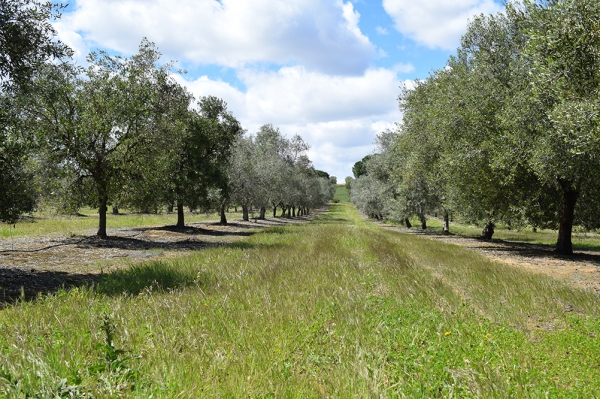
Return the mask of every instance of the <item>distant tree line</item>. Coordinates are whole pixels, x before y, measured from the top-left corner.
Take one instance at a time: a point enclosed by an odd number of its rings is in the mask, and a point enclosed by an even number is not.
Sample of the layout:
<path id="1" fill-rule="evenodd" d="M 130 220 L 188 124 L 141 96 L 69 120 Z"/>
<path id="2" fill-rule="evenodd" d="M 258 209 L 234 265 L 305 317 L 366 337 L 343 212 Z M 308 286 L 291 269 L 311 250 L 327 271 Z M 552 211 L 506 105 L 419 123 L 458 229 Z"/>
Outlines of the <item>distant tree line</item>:
<path id="1" fill-rule="evenodd" d="M 563 254 L 572 254 L 571 232 L 574 225 L 589 229 L 600 228 L 600 36 L 600 3 L 596 0 L 528 0 L 508 3 L 502 13 L 478 17 L 471 21 L 456 54 L 449 59 L 446 67 L 415 83 L 414 87 L 404 87 L 398 100 L 404 118 L 395 131 L 382 132 L 377 139 L 377 153 L 355 165 L 355 178 L 351 183 L 352 201 L 369 216 L 409 222 L 408 217 L 417 216 L 425 228 L 425 215 L 437 213 L 444 216 L 444 231 L 449 230 L 449 215 L 453 214 L 484 226 L 482 236 L 488 239 L 492 237 L 495 224 L 501 222 L 511 226 L 558 229 L 556 252 Z"/>
<path id="2" fill-rule="evenodd" d="M 174 79 L 172 65 L 158 62 L 161 55 L 152 43 L 144 39 L 137 54 L 127 58 L 96 51 L 88 55 L 86 68 L 71 62 L 71 50 L 53 37 L 56 33 L 48 21 L 60 17 L 61 6 L 30 0 L 0 2 L 0 220 L 11 223 L 43 204 L 71 214 L 86 205 L 97 207 L 99 214 L 98 237 L 107 237 L 107 208 L 112 205 L 116 213 L 119 207 L 155 213 L 161 209 L 177 210 L 179 228 L 184 226 L 184 206 L 194 210 L 218 210 L 223 224 L 227 223 L 225 212 L 230 205 L 240 205 L 247 221 L 249 207 L 258 207 L 262 219 L 266 209 L 281 209 L 284 216 L 302 215 L 332 199 L 335 184 L 325 172 L 316 171 L 306 155 L 309 146 L 297 135 L 288 141 L 274 126 L 264 125 L 255 136 L 248 136 L 222 100 L 210 95 L 197 100 Z"/>

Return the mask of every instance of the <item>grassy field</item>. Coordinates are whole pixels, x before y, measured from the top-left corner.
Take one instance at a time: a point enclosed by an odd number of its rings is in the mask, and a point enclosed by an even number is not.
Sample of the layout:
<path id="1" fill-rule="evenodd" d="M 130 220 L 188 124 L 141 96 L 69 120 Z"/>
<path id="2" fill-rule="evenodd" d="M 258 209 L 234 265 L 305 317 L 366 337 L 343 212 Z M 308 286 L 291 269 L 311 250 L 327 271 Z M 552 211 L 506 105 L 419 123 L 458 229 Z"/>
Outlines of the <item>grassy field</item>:
<path id="1" fill-rule="evenodd" d="M 251 397 L 317 398 L 322 397 L 578 397 L 600 397 L 598 354 L 600 350 L 600 299 L 589 292 L 572 289 L 555 280 L 490 261 L 459 247 L 382 229 L 362 220 L 350 204 L 337 204 L 313 223 L 268 229 L 227 247 L 209 249 L 169 261 L 151 262 L 103 276 L 93 287 L 64 291 L 55 296 L 12 306 L 0 311 L 0 392 L 9 397 L 138 397 L 142 398 Z"/>
<path id="2" fill-rule="evenodd" d="M 492 239 L 551 245 L 555 245 L 558 233 L 555 230 L 541 229 L 535 232 L 530 227 L 519 229 L 509 228 L 503 225 L 498 225 L 495 229 L 495 233 Z M 573 232 L 572 239 L 574 249 L 600 251 L 600 235 L 595 233 L 579 231 L 575 228 Z M 480 237 L 483 226 L 477 226 L 459 223 L 450 222 L 450 233 L 470 237 Z M 427 231 L 441 233 L 442 229 L 442 222 L 441 218 L 430 218 L 427 218 Z M 415 217 L 411 222 L 414 229 L 420 229 L 420 223 Z"/>
<path id="3" fill-rule="evenodd" d="M 32 236 L 50 234 L 55 234 L 65 236 L 79 234 L 94 234 L 98 227 L 98 216 L 96 210 L 82 209 L 80 216 L 53 216 L 42 214 L 35 214 L 33 219 L 20 221 L 14 225 L 0 224 L 0 239 L 21 236 Z M 176 213 L 151 214 L 131 213 L 123 213 L 115 216 L 110 211 L 107 215 L 107 230 L 128 227 L 142 227 L 175 225 L 177 220 Z M 218 220 L 218 214 L 201 214 L 186 212 L 185 217 L 186 223 L 200 222 L 211 220 Z M 241 218 L 241 213 L 232 213 L 227 215 L 232 218 Z"/>
<path id="4" fill-rule="evenodd" d="M 341 202 L 348 202 L 349 198 L 347 190 L 345 186 L 346 185 L 337 185 L 336 187 L 336 191 L 334 196 L 334 200 L 337 200 Z"/>

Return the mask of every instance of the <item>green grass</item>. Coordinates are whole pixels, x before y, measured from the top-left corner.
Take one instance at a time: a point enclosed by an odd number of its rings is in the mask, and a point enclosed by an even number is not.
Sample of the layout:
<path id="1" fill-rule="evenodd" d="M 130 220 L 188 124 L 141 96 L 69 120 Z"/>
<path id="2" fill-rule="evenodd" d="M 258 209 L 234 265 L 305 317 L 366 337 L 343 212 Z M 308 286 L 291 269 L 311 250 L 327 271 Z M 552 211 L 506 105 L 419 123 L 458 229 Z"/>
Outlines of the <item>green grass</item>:
<path id="1" fill-rule="evenodd" d="M 34 236 L 50 234 L 65 235 L 94 234 L 98 227 L 98 219 L 97 210 L 83 209 L 80 216 L 68 216 L 64 215 L 52 216 L 37 213 L 32 220 L 23 220 L 14 225 L 0 224 L 0 239 L 21 236 Z M 174 225 L 177 220 L 177 215 L 173 213 L 155 214 L 129 213 L 114 215 L 110 211 L 107 215 L 107 230 L 128 227 L 144 227 Z M 218 214 L 193 214 L 186 211 L 185 219 L 186 224 L 211 220 L 218 220 Z M 240 218 L 241 214 L 230 213 L 227 218 Z"/>
<path id="2" fill-rule="evenodd" d="M 529 227 L 520 229 L 510 228 L 504 225 L 499 225 L 495 227 L 494 239 L 530 243 L 550 245 L 555 245 L 558 233 L 556 230 L 540 229 L 535 232 Z M 595 233 L 579 231 L 574 228 L 572 239 L 574 249 L 600 251 L 600 235 Z M 483 226 L 478 226 L 460 223 L 459 221 L 450 223 L 450 233 L 468 237 L 480 237 Z M 441 233 L 442 229 L 442 222 L 441 218 L 428 217 L 427 220 L 427 231 Z M 420 223 L 416 218 L 410 220 L 414 229 L 419 229 Z"/>
<path id="3" fill-rule="evenodd" d="M 349 198 L 347 190 L 345 186 L 346 185 L 337 185 L 336 187 L 336 191 L 334 196 L 334 200 L 338 200 L 340 202 L 349 202 Z"/>
<path id="4" fill-rule="evenodd" d="M 62 396 L 191 398 L 202 397 L 316 397 L 599 397 L 598 354 L 600 347 L 600 299 L 591 293 L 570 288 L 557 281 L 494 262 L 459 247 L 379 228 L 363 220 L 349 204 L 339 204 L 310 224 L 268 229 L 227 247 L 205 250 L 169 261 L 151 262 L 107 274 L 92 287 L 61 292 L 57 295 L 13 306 L 0 312 L 0 391 L 10 397 L 58 397 Z"/>

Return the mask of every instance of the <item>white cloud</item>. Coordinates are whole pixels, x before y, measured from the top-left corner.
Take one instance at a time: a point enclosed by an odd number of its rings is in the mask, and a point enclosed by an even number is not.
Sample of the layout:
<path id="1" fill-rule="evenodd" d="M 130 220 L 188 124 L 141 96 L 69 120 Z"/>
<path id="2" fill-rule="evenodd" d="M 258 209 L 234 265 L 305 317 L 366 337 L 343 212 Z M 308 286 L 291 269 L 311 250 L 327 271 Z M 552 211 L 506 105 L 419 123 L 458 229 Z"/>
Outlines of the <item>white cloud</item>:
<path id="1" fill-rule="evenodd" d="M 385 35 L 389 34 L 388 30 L 386 28 L 379 26 L 376 27 L 376 32 L 380 35 Z"/>
<path id="2" fill-rule="evenodd" d="M 361 76 L 331 76 L 315 72 L 311 72 L 300 66 L 285 67 L 276 72 L 264 72 L 244 71 L 239 75 L 247 88 L 248 112 L 255 115 L 261 115 L 264 119 L 277 123 L 284 123 L 292 119 L 296 123 L 310 123 L 361 117 L 374 117 L 389 112 L 390 108 L 394 109 L 398 90 L 398 80 L 394 71 L 381 68 L 370 68 Z"/>
<path id="3" fill-rule="evenodd" d="M 413 65 L 409 63 L 398 63 L 393 66 L 392 70 L 397 73 L 409 73 L 413 71 L 415 69 Z"/>
<path id="4" fill-rule="evenodd" d="M 388 53 L 383 50 L 382 48 L 378 48 L 377 53 L 377 57 L 380 58 L 385 58 L 389 57 Z"/>
<path id="5" fill-rule="evenodd" d="M 240 119 L 239 115 L 245 115 L 246 99 L 246 95 L 242 92 L 228 83 L 218 80 L 211 80 L 206 76 L 202 76 L 192 81 L 188 81 L 182 75 L 175 75 L 176 80 L 182 85 L 188 88 L 191 93 L 198 99 L 202 96 L 206 96 L 210 95 L 218 97 L 226 101 L 229 109 L 234 115 Z"/>
<path id="6" fill-rule="evenodd" d="M 350 148 L 350 149 L 336 147 L 336 146 L 329 143 L 324 143 L 311 148 L 308 155 L 317 169 L 323 170 L 327 172 L 331 175 L 337 177 L 338 184 L 343 184 L 345 177 L 352 176 L 352 168 L 355 162 L 360 161 L 364 156 L 373 152 L 374 145 L 368 145 Z"/>
<path id="7" fill-rule="evenodd" d="M 310 69 L 339 74 L 362 74 L 376 54 L 374 47 L 367 37 L 362 34 L 358 26 L 359 15 L 354 9 L 352 3 L 341 0 L 323 2 L 319 0 L 289 0 L 285 1 L 269 0 L 180 0 L 175 3 L 169 0 L 76 0 L 74 11 L 65 14 L 60 22 L 59 37 L 69 43 L 74 35 L 79 35 L 89 47 L 96 46 L 128 54 L 134 53 L 141 39 L 145 37 L 157 44 L 167 57 L 199 64 L 215 64 L 237 68 L 256 62 L 276 63 L 282 65 L 298 63 Z"/>
<path id="8" fill-rule="evenodd" d="M 228 83 L 203 77 L 189 82 L 179 78 L 196 96 L 215 95 L 227 101 L 228 107 L 250 133 L 255 133 L 262 124 L 271 123 L 279 127 L 287 135 L 299 134 L 312 146 L 310 156 L 316 167 L 342 178 L 351 173 L 352 164 L 373 150 L 373 141 L 377 133 L 388 128 L 393 128 L 393 123 L 401 119 L 397 101 L 400 83 L 394 70 L 379 68 L 368 69 L 362 76 L 330 76 L 320 73 L 308 71 L 301 66 L 283 68 L 275 72 L 258 72 L 251 70 L 241 70 L 238 76 L 246 87 L 246 92 L 239 90 Z"/>
<path id="9" fill-rule="evenodd" d="M 403 87 L 400 89 L 405 88 L 409 90 L 413 90 L 416 86 L 416 81 L 414 80 L 406 80 L 402 82 L 401 82 Z"/>
<path id="10" fill-rule="evenodd" d="M 438 48 L 453 50 L 458 46 L 461 35 L 465 33 L 468 20 L 476 15 L 495 13 L 503 8 L 492 0 L 432 0 L 416 2 L 412 0 L 383 0 L 383 7 L 395 22 L 395 26 L 398 31 L 420 43 L 432 48 Z"/>
<path id="11" fill-rule="evenodd" d="M 74 52 L 73 57 L 78 63 L 83 63 L 90 51 L 80 34 L 74 31 L 67 26 L 62 22 L 57 22 L 53 25 L 56 30 L 57 34 L 61 41 L 71 48 Z"/>

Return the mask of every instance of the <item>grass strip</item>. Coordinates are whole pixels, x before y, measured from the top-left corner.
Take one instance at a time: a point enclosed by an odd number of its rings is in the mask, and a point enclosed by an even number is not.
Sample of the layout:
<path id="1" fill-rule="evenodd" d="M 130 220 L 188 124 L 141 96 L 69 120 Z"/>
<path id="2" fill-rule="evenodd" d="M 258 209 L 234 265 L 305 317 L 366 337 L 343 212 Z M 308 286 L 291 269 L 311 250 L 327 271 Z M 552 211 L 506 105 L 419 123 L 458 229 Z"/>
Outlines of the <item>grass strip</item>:
<path id="1" fill-rule="evenodd" d="M 0 392 L 9 397 L 237 397 L 579 397 L 599 397 L 598 358 L 600 328 L 598 298 L 590 293 L 566 287 L 558 281 L 490 261 L 455 246 L 382 229 L 362 220 L 350 204 L 339 204 L 310 224 L 271 228 L 224 248 L 209 249 L 168 261 L 150 262 L 108 274 L 93 287 L 75 289 L 13 306 L 0 312 Z"/>

